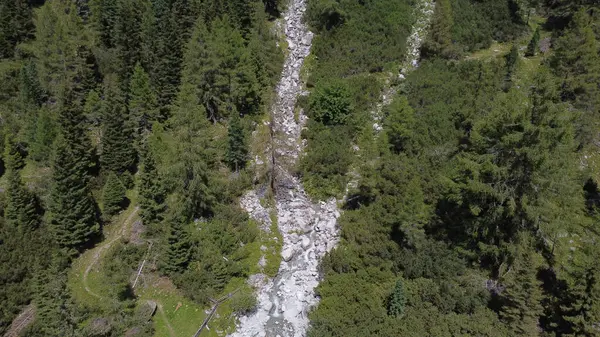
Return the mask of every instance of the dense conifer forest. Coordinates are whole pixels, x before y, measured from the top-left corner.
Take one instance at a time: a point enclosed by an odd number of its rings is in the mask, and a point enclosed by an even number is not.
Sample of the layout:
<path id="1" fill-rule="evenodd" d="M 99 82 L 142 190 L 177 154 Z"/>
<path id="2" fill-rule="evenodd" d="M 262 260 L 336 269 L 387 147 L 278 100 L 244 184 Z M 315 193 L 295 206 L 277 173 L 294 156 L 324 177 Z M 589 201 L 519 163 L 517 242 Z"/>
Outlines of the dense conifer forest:
<path id="1" fill-rule="evenodd" d="M 442 336 L 600 336 L 600 20 L 600 4 L 594 0 L 436 0 L 419 49 L 418 66 L 404 64 L 423 0 L 306 0 L 305 22 L 314 35 L 301 71 L 302 93 L 297 99 L 295 120 L 306 114 L 298 163 L 291 170 L 314 202 L 336 199 L 341 214 L 337 220 L 339 243 L 320 260 L 317 291 L 318 304 L 308 310 L 308 336 Z M 256 312 L 261 303 L 252 281 L 258 273 L 277 280 L 285 234 L 277 231 L 278 212 L 266 212 L 265 227 L 239 205 L 246 191 L 259 190 L 261 207 L 276 209 L 279 144 L 272 116 L 291 46 L 282 25 L 292 0 L 0 0 L 0 336 L 193 336 L 206 318 L 210 328 L 197 333 L 201 336 L 224 336 L 235 332 L 240 318 Z"/>

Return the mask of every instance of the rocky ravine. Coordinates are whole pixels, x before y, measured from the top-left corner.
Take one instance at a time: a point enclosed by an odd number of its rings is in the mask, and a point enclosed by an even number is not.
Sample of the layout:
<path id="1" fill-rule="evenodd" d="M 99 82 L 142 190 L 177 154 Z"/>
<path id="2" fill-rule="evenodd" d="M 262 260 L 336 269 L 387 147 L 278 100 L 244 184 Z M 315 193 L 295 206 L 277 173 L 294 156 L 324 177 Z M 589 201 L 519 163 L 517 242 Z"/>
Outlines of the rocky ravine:
<path id="1" fill-rule="evenodd" d="M 285 61 L 282 77 L 277 87 L 277 98 L 273 108 L 272 125 L 275 136 L 275 204 L 278 220 L 278 228 L 283 237 L 282 259 L 278 274 L 274 279 L 269 279 L 262 275 L 254 275 L 250 281 L 258 289 L 258 308 L 252 315 L 240 318 L 236 333 L 230 335 L 237 337 L 264 336 L 297 337 L 304 336 L 308 327 L 308 310 L 318 302 L 314 290 L 319 281 L 318 265 L 321 258 L 337 244 L 338 238 L 336 223 L 339 214 L 335 199 L 325 203 L 312 204 L 304 191 L 301 182 L 289 173 L 291 167 L 295 164 L 302 149 L 300 137 L 305 118 L 301 113 L 296 121 L 294 110 L 297 99 L 303 92 L 300 72 L 304 59 L 309 54 L 313 35 L 302 21 L 306 6 L 306 0 L 291 0 L 284 16 L 284 29 L 288 45 L 288 55 Z M 251 191 L 241 199 L 242 206 L 249 212 L 250 216 L 261 223 L 264 230 L 270 226 L 269 211 L 261 205 L 255 192 Z"/>
<path id="2" fill-rule="evenodd" d="M 278 228 L 283 237 L 282 260 L 277 277 L 270 279 L 261 274 L 252 276 L 249 281 L 258 291 L 258 306 L 256 311 L 248 316 L 240 317 L 236 332 L 229 336 L 236 337 L 253 337 L 257 336 L 280 337 L 304 337 L 309 326 L 308 311 L 319 302 L 314 291 L 320 280 L 318 266 L 321 259 L 325 254 L 337 245 L 339 237 L 336 221 L 340 214 L 335 198 L 326 202 L 312 203 L 306 194 L 300 181 L 290 173 L 302 150 L 301 133 L 306 118 L 301 112 L 296 120 L 294 109 L 298 96 L 304 93 L 299 73 L 304 60 L 310 52 L 312 35 L 302 20 L 306 7 L 306 0 L 291 0 L 284 16 L 284 29 L 288 45 L 289 53 L 285 61 L 282 77 L 277 87 L 277 97 L 272 113 L 272 120 L 275 137 L 273 144 L 275 148 L 275 205 L 278 218 Z M 423 0 L 417 9 L 418 18 L 409 41 L 409 50 L 405 64 L 416 66 L 420 44 L 426 33 L 426 27 L 433 12 L 433 1 Z M 263 230 L 268 230 L 270 223 L 269 210 L 262 206 L 256 193 L 252 190 L 242 198 L 241 205 L 252 217 L 260 223 Z M 391 101 L 394 92 L 385 91 L 383 97 L 383 101 L 377 110 Z"/>

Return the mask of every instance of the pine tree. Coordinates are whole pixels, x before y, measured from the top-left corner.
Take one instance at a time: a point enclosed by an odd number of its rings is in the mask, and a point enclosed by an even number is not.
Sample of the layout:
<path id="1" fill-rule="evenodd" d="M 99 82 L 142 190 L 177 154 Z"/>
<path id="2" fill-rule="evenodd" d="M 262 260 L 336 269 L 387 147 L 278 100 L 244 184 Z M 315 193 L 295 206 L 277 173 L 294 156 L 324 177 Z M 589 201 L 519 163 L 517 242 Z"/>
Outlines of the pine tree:
<path id="1" fill-rule="evenodd" d="M 143 19 L 146 8 L 151 5 L 148 0 L 117 0 L 117 17 L 115 26 L 114 39 L 119 59 L 119 72 L 123 91 L 126 92 L 129 88 L 130 77 L 133 73 L 136 64 L 142 60 L 142 53 L 143 49 L 142 44 L 144 40 L 143 33 Z"/>
<path id="2" fill-rule="evenodd" d="M 40 218 L 38 211 L 37 201 L 34 195 L 26 189 L 21 179 L 20 170 L 23 166 L 23 159 L 17 147 L 10 138 L 7 138 L 5 145 L 5 163 L 7 170 L 6 204 L 4 211 L 4 215 L 7 225 L 17 228 L 22 231 L 33 231 L 39 226 Z"/>
<path id="3" fill-rule="evenodd" d="M 551 60 L 552 67 L 556 75 L 562 79 L 561 92 L 562 98 L 571 102 L 579 109 L 585 112 L 582 119 L 579 123 L 582 141 L 586 143 L 597 137 L 598 123 L 595 117 L 599 110 L 600 104 L 600 89 L 598 85 L 600 81 L 600 58 L 598 51 L 600 47 L 594 32 L 592 19 L 585 9 L 581 9 L 575 14 L 569 27 L 561 37 L 554 41 L 555 53 Z"/>
<path id="4" fill-rule="evenodd" d="M 44 93 L 40 83 L 36 66 L 32 61 L 28 61 L 27 63 L 23 65 L 19 74 L 19 88 L 20 98 L 22 102 L 26 105 L 30 105 L 39 106 L 43 101 L 44 97 Z"/>
<path id="5" fill-rule="evenodd" d="M 167 273 L 172 274 L 182 273 L 188 265 L 190 258 L 190 240 L 188 235 L 183 226 L 182 221 L 175 217 L 170 220 L 170 229 L 168 237 L 165 265 L 164 264 L 164 269 Z"/>
<path id="6" fill-rule="evenodd" d="M 34 160 L 47 165 L 52 149 L 52 144 L 57 134 L 57 128 L 55 120 L 48 109 L 43 108 L 38 112 L 37 116 L 33 139 L 29 147 L 30 153 L 30 157 Z"/>
<path id="7" fill-rule="evenodd" d="M 403 282 L 402 280 L 398 280 L 395 285 L 394 290 L 390 297 L 388 307 L 388 315 L 395 317 L 401 317 L 404 313 L 406 303 L 406 299 L 405 294 Z"/>
<path id="8" fill-rule="evenodd" d="M 398 153 L 407 149 L 413 137 L 413 133 L 415 122 L 414 112 L 405 96 L 398 96 L 387 109 L 387 116 L 385 117 L 384 124 L 388 140 L 394 151 Z"/>
<path id="9" fill-rule="evenodd" d="M 115 38 L 116 22 L 118 18 L 118 11 L 117 0 L 90 0 L 91 17 L 91 21 L 94 27 L 99 33 L 101 43 L 106 48 L 113 48 L 115 45 Z"/>
<path id="10" fill-rule="evenodd" d="M 52 258 L 49 266 L 39 266 L 34 280 L 35 292 L 35 296 L 34 301 L 37 308 L 37 317 L 34 332 L 41 336 L 54 336 L 74 337 L 78 335 L 76 332 L 76 322 L 73 316 L 73 304 L 67 288 L 67 283 L 68 257 L 56 252 Z"/>
<path id="11" fill-rule="evenodd" d="M 427 38 L 423 45 L 423 50 L 422 52 L 424 56 L 431 55 L 439 55 L 443 57 L 453 57 L 452 47 L 451 30 L 454 22 L 451 2 L 448 0 L 437 0 L 431 27 Z"/>
<path id="12" fill-rule="evenodd" d="M 157 170 L 154 156 L 146 143 L 142 148 L 140 154 L 141 158 L 140 177 L 140 188 L 139 186 L 141 212 L 141 216 L 146 224 L 151 224 L 159 222 L 162 220 L 162 214 L 165 210 L 166 191 L 165 191 L 161 177 Z"/>
<path id="13" fill-rule="evenodd" d="M 103 189 L 102 194 L 104 209 L 104 214 L 109 218 L 118 213 L 123 207 L 123 203 L 125 199 L 125 195 L 126 191 L 125 187 L 122 183 L 117 175 L 113 172 L 109 172 L 106 182 Z"/>
<path id="14" fill-rule="evenodd" d="M 459 170 L 453 180 L 458 185 L 450 184 L 451 191 L 447 198 L 457 203 L 449 209 L 451 216 L 447 219 L 448 223 L 458 222 L 464 229 L 465 239 L 469 240 L 480 249 L 491 249 L 488 257 L 499 258 L 497 249 L 512 241 L 520 230 L 528 230 L 551 241 L 562 230 L 576 227 L 581 220 L 581 194 L 577 191 L 576 174 L 577 170 L 573 160 L 574 150 L 573 132 L 568 112 L 563 105 L 557 103 L 555 86 L 547 70 L 541 68 L 533 84 L 529 97 L 525 97 L 521 92 L 513 89 L 498 99 L 491 113 L 477 120 L 470 133 L 466 149 L 457 158 L 456 166 Z"/>
<path id="15" fill-rule="evenodd" d="M 255 112 L 259 100 L 260 90 L 249 52 L 241 33 L 229 24 L 229 17 L 223 17 L 213 21 L 210 27 L 210 34 L 208 34 L 205 24 L 202 20 L 198 20 L 184 56 L 184 68 L 181 82 L 195 85 L 197 98 L 202 102 L 209 118 L 214 122 L 238 112 L 243 114 Z"/>
<path id="16" fill-rule="evenodd" d="M 135 159 L 135 151 L 133 147 L 133 131 L 126 127 L 128 118 L 127 111 L 122 98 L 121 93 L 115 81 L 108 79 L 105 84 L 104 97 L 104 102 L 102 114 L 102 130 L 100 164 L 104 170 L 111 171 L 120 174 L 134 167 Z"/>
<path id="17" fill-rule="evenodd" d="M 541 285 L 543 283 L 537 279 L 537 272 L 542 260 L 541 256 L 531 250 L 531 241 L 527 235 L 522 235 L 512 264 L 502 277 L 501 282 L 505 289 L 503 291 L 501 295 L 502 305 L 500 309 L 500 317 L 514 332 L 518 336 L 533 336 L 538 334 L 538 322 L 540 317 L 543 313 L 542 301 L 543 297 Z"/>
<path id="18" fill-rule="evenodd" d="M 129 92 L 128 106 L 131 128 L 134 133 L 137 146 L 143 141 L 143 137 L 152 129 L 152 123 L 158 121 L 158 112 L 157 110 L 158 104 L 156 96 L 150 85 L 150 78 L 139 63 L 135 67 L 131 80 Z"/>
<path id="19" fill-rule="evenodd" d="M 244 130 L 241 124 L 241 120 L 238 114 L 236 114 L 230 118 L 230 122 L 228 130 L 228 145 L 226 155 L 226 159 L 231 169 L 237 171 L 244 168 L 248 155 L 248 150 L 245 138 Z"/>
<path id="20" fill-rule="evenodd" d="M 94 69 L 95 63 L 91 49 L 93 40 L 78 14 L 74 2 L 68 1 L 46 1 L 42 7 L 36 10 L 35 21 L 35 39 L 31 45 L 32 51 L 38 61 L 37 68 L 42 86 L 47 94 L 54 99 L 60 99 L 66 91 L 72 91 L 74 99 L 83 100 L 95 75 Z"/>
<path id="21" fill-rule="evenodd" d="M 67 251 L 68 255 L 74 255 L 95 237 L 99 232 L 99 225 L 96 219 L 95 205 L 88 187 L 87 168 L 81 164 L 77 154 L 65 137 L 61 135 L 56 141 L 54 156 L 52 162 L 52 183 L 50 191 L 50 200 L 49 207 L 50 213 L 49 224 L 54 237 L 59 246 Z"/>
<path id="22" fill-rule="evenodd" d="M 540 29 L 538 26 L 535 31 L 527 47 L 526 56 L 529 57 L 535 56 L 537 54 L 538 46 L 538 45 L 540 41 Z"/>
<path id="23" fill-rule="evenodd" d="M 32 18 L 31 8 L 27 0 L 11 0 L 9 1 L 0 1 L 0 59 L 13 57 L 14 49 L 16 45 L 32 37 L 34 28 Z"/>

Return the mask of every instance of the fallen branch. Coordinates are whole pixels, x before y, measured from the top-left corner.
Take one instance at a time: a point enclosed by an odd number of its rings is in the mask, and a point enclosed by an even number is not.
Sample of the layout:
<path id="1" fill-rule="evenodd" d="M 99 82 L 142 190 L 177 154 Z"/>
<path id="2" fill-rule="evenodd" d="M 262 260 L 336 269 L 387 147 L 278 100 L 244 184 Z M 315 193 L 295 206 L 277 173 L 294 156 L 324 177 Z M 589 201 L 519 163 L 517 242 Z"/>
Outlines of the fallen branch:
<path id="1" fill-rule="evenodd" d="M 219 305 L 225 301 L 229 299 L 236 293 L 240 290 L 239 288 L 232 292 L 231 292 L 227 295 L 216 301 L 211 310 L 208 316 L 207 316 L 202 324 L 193 337 L 198 337 L 204 328 L 207 327 L 208 323 L 216 311 Z"/>
<path id="2" fill-rule="evenodd" d="M 151 242 L 150 240 L 148 249 L 146 253 L 146 256 L 142 262 L 142 263 L 139 269 L 133 284 L 132 287 L 132 289 L 134 289 L 138 281 L 138 279 L 142 271 L 145 264 L 148 256 L 152 247 L 153 243 L 152 240 Z"/>

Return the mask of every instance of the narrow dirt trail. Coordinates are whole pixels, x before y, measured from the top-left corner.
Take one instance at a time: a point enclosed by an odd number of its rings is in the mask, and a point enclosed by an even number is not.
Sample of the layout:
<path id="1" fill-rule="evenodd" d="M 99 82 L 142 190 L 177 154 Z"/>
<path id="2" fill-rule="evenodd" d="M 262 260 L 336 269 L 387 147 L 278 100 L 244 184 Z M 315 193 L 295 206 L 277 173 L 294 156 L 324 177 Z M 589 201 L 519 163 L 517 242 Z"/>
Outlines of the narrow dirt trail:
<path id="1" fill-rule="evenodd" d="M 133 219 L 137 216 L 139 209 L 137 205 L 127 218 L 122 224 L 120 228 L 114 233 L 110 239 L 106 240 L 93 249 L 91 253 L 92 254 L 92 258 L 89 262 L 83 274 L 82 281 L 86 292 L 96 298 L 100 299 L 103 297 L 89 288 L 88 279 L 89 274 L 94 266 L 98 263 L 103 254 L 111 248 L 115 242 L 119 240 L 124 237 L 127 232 L 131 227 Z"/>

